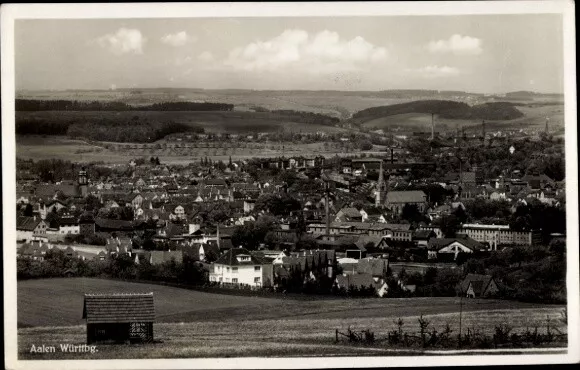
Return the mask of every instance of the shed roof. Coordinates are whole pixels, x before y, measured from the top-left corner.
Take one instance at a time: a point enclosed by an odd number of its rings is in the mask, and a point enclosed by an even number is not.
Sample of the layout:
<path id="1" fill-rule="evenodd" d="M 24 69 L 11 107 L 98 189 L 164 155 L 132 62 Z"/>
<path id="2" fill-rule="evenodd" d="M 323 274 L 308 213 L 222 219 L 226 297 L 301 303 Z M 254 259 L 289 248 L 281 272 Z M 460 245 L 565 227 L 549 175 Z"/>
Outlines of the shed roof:
<path id="1" fill-rule="evenodd" d="M 135 294 L 121 293 L 115 294 L 85 294 L 84 300 L 83 319 L 87 319 L 87 324 L 91 323 L 119 323 L 142 322 L 153 322 L 155 319 L 155 314 L 153 293 L 137 293 Z"/>

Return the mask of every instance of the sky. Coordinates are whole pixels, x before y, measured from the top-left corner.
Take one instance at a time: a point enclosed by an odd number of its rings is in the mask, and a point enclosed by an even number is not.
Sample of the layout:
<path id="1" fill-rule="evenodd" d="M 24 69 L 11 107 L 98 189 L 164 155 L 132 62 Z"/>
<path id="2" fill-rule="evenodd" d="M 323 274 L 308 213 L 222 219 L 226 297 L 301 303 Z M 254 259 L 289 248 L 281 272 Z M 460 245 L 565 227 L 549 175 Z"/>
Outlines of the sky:
<path id="1" fill-rule="evenodd" d="M 15 21 L 15 69 L 17 90 L 177 87 L 181 88 L 283 90 L 369 90 L 414 89 L 457 90 L 484 93 L 501 93 L 520 90 L 554 93 L 563 93 L 563 36 L 561 15 L 538 14 L 534 15 L 486 15 L 430 16 L 213 18 L 161 19 L 19 20 Z"/>

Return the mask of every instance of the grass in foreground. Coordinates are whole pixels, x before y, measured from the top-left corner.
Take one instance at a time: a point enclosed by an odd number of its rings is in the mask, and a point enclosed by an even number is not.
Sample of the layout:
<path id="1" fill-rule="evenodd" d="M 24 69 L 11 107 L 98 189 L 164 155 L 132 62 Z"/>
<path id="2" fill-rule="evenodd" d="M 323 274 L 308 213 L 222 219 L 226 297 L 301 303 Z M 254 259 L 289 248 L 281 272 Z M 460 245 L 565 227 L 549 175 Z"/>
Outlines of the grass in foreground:
<path id="1" fill-rule="evenodd" d="M 221 357 L 324 356 L 401 355 L 412 353 L 410 349 L 389 347 L 380 341 L 390 331 L 396 328 L 395 321 L 397 317 L 386 312 L 383 317 L 357 317 L 356 312 L 350 312 L 350 317 L 341 319 L 325 319 L 307 318 L 255 320 L 194 322 L 188 323 L 158 323 L 154 325 L 155 338 L 162 343 L 139 345 L 102 345 L 97 347 L 98 352 L 81 354 L 60 352 L 43 354 L 30 353 L 31 344 L 57 346 L 61 343 L 84 344 L 86 339 L 84 326 L 34 328 L 19 329 L 19 358 L 24 359 L 93 359 L 138 358 L 178 358 Z M 539 331 L 544 330 L 547 317 L 552 321 L 552 325 L 557 326 L 560 312 L 557 308 L 542 308 L 495 310 L 463 313 L 463 332 L 469 328 L 476 329 L 484 333 L 491 333 L 496 324 L 508 322 L 514 327 L 514 331 L 523 331 L 527 327 L 539 326 Z M 350 326 L 354 329 L 364 329 L 369 328 L 375 332 L 378 342 L 368 346 L 354 345 L 346 343 L 334 343 L 334 329 L 343 330 Z M 437 330 L 442 330 L 445 324 L 449 324 L 454 333 L 458 333 L 458 312 L 425 316 Z M 406 332 L 418 332 L 417 316 L 404 316 Z M 550 346 L 565 347 L 566 343 L 551 343 Z M 558 329 L 566 331 L 561 323 Z"/>

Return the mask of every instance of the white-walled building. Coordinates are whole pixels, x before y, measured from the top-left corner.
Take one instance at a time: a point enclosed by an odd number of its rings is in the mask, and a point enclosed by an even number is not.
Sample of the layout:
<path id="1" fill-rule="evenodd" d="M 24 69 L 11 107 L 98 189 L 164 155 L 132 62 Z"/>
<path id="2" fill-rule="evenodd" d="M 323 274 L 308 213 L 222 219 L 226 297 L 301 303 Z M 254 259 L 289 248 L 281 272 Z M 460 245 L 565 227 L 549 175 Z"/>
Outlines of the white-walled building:
<path id="1" fill-rule="evenodd" d="M 211 282 L 216 282 L 230 284 L 247 285 L 256 287 L 269 286 L 273 284 L 273 269 L 272 264 L 252 255 L 249 251 L 243 248 L 233 248 L 221 255 L 212 265 L 209 278 Z"/>
<path id="2" fill-rule="evenodd" d="M 487 242 L 494 249 L 499 245 L 515 245 L 530 246 L 535 243 L 535 236 L 533 231 L 518 231 L 510 229 L 509 225 L 497 225 L 475 224 L 463 224 L 460 232 L 467 234 L 471 238 L 479 242 Z"/>
<path id="3" fill-rule="evenodd" d="M 32 217 L 20 216 L 17 219 L 17 223 L 16 227 L 17 231 L 17 241 L 22 241 L 27 242 L 36 239 L 36 237 L 42 237 L 46 236 L 48 226 L 40 217 L 36 216 Z"/>
<path id="4" fill-rule="evenodd" d="M 76 218 L 66 217 L 67 218 L 62 217 L 59 224 L 59 229 L 58 233 L 61 234 L 71 234 L 75 235 L 80 234 L 80 226 L 77 219 Z"/>

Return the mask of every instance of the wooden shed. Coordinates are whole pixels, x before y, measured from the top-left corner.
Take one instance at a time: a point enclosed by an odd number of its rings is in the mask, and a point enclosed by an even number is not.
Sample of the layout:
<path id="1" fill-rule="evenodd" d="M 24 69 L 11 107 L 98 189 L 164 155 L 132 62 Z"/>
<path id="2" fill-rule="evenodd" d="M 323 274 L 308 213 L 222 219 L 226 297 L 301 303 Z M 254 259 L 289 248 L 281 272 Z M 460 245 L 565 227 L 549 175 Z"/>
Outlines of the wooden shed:
<path id="1" fill-rule="evenodd" d="M 153 340 L 153 323 L 155 319 L 155 315 L 153 293 L 117 293 L 115 294 L 85 294 L 84 300 L 83 317 L 87 324 L 87 344 L 99 343 L 149 342 Z"/>

